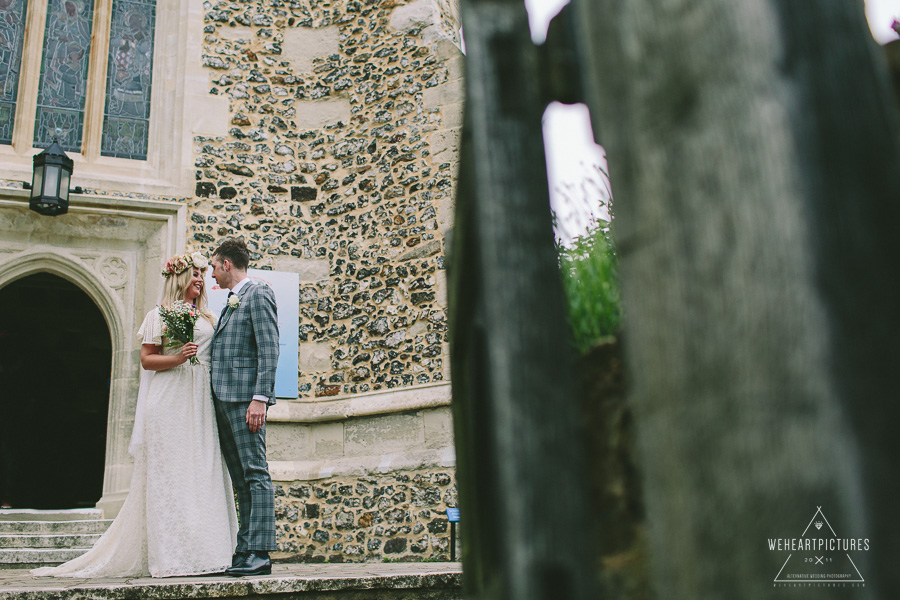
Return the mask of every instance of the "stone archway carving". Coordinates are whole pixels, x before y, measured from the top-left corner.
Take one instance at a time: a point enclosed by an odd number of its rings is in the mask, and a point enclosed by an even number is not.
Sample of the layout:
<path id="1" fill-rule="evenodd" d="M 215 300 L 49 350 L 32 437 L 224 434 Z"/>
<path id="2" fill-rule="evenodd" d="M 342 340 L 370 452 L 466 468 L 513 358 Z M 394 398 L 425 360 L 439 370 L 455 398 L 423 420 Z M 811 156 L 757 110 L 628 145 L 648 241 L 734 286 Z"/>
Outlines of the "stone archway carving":
<path id="1" fill-rule="evenodd" d="M 35 273 L 44 272 L 54 274 L 75 284 L 83 290 L 101 310 L 109 327 L 114 344 L 123 342 L 125 310 L 121 299 L 116 296 L 111 288 L 85 263 L 76 256 L 62 249 L 41 246 L 0 258 L 0 289 L 16 280 Z"/>
<path id="2" fill-rule="evenodd" d="M 69 214 L 58 217 L 43 217 L 28 210 L 27 195 L 16 190 L 0 190 L 0 288 L 32 273 L 48 272 L 74 283 L 88 295 L 101 311 L 111 332 L 112 358 L 103 494 L 97 504 L 108 518 L 117 513 L 128 491 L 132 465 L 127 449 L 133 423 L 139 373 L 139 346 L 135 334 L 145 313 L 155 304 L 160 283 L 159 268 L 165 257 L 184 251 L 186 225 L 184 205 L 174 202 L 86 196 L 74 198 Z"/>

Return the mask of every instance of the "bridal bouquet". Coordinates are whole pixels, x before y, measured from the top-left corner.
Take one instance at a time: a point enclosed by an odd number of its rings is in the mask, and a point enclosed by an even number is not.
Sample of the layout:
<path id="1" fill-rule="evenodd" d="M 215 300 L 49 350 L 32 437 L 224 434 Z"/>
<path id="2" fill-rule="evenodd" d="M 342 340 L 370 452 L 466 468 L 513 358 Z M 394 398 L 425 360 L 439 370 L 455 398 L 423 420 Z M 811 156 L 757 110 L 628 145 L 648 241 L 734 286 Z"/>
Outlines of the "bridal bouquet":
<path id="1" fill-rule="evenodd" d="M 159 305 L 159 312 L 163 322 L 163 334 L 173 341 L 166 345 L 169 347 L 194 341 L 194 326 L 200 315 L 198 308 L 183 301 L 176 301 L 170 309 Z M 194 365 L 200 364 L 196 356 L 192 356 L 189 362 Z"/>

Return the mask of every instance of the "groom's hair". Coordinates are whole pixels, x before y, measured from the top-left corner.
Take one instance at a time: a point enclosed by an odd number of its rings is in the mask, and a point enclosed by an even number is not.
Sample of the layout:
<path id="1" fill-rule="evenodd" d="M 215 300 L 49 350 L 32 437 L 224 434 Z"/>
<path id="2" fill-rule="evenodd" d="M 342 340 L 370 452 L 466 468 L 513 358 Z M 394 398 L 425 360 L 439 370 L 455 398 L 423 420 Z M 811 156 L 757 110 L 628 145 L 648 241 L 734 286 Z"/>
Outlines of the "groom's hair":
<path id="1" fill-rule="evenodd" d="M 234 267 L 240 270 L 247 270 L 249 263 L 249 252 L 243 239 L 237 238 L 226 238 L 214 252 L 212 256 L 217 256 L 223 260 L 227 259 L 232 263 Z"/>

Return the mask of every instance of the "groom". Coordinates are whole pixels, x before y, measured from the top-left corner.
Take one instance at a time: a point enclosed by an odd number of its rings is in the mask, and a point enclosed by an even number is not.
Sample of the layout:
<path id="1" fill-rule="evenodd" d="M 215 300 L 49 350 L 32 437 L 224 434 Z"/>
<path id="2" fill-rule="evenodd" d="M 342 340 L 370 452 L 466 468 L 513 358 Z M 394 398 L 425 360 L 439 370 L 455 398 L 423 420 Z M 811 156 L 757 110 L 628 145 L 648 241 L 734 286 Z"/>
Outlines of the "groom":
<path id="1" fill-rule="evenodd" d="M 212 341 L 211 376 L 221 449 L 234 486 L 237 492 L 240 523 L 232 565 L 224 573 L 234 576 L 271 574 L 271 562 L 268 552 L 275 549 L 274 491 L 266 458 L 265 424 L 267 407 L 274 402 L 275 373 L 279 350 L 275 295 L 269 286 L 259 285 L 248 279 L 249 253 L 243 240 L 230 238 L 225 240 L 215 251 L 211 260 L 213 276 L 220 287 L 231 289 Z"/>

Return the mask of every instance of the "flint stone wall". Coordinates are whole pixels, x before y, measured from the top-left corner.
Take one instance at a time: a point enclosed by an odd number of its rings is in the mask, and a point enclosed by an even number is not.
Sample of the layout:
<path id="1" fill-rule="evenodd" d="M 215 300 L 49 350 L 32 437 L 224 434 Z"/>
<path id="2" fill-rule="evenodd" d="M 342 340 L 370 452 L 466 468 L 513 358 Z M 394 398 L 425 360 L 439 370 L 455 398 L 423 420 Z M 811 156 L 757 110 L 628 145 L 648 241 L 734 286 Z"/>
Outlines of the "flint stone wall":
<path id="1" fill-rule="evenodd" d="M 253 267 L 301 272 L 299 397 L 311 400 L 443 381 L 447 377 L 446 298 L 444 263 L 444 235 L 451 219 L 462 105 L 462 56 L 454 41 L 459 39 L 455 4 L 425 0 L 407 4 L 391 0 L 316 2 L 258 0 L 254 2 L 205 2 L 202 59 L 209 77 L 209 94 L 229 99 L 229 124 L 222 134 L 194 136 L 195 194 L 189 201 L 188 247 L 209 254 L 224 236 L 243 236 L 251 250 Z"/>
<path id="2" fill-rule="evenodd" d="M 457 489 L 454 470 L 438 469 L 355 477 L 333 478 L 311 482 L 276 482 L 276 514 L 278 553 L 273 555 L 276 559 L 294 562 L 346 562 L 450 560 L 450 530 L 445 508 L 457 506 Z"/>

